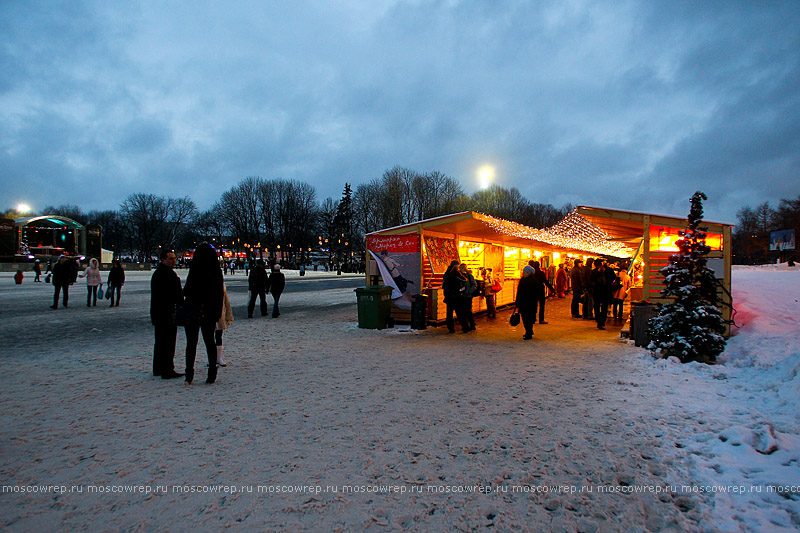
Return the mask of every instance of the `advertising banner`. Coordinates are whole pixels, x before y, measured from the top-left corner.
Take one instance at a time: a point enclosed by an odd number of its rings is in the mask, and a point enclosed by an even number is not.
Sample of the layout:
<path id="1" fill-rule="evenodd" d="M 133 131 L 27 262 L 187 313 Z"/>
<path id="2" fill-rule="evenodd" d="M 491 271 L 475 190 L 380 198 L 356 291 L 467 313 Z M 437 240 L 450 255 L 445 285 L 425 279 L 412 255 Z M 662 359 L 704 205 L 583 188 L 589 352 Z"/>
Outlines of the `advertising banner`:
<path id="1" fill-rule="evenodd" d="M 784 230 L 774 231 L 770 232 L 770 237 L 769 250 L 774 251 L 795 250 L 795 229 L 788 229 Z"/>
<path id="2" fill-rule="evenodd" d="M 392 303 L 402 309 L 411 309 L 411 296 L 421 292 L 420 270 L 421 266 L 421 251 L 419 233 L 412 234 L 384 236 L 386 235 L 367 236 L 367 248 L 371 256 L 377 263 L 384 285 L 392 287 Z"/>

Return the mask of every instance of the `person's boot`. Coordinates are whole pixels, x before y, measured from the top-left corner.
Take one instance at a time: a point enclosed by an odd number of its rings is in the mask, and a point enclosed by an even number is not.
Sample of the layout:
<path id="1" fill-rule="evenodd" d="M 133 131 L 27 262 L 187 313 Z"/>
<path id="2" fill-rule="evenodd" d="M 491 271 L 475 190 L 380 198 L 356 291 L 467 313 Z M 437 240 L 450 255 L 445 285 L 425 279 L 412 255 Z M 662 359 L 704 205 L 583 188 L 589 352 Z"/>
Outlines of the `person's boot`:
<path id="1" fill-rule="evenodd" d="M 191 385 L 193 381 L 194 371 L 193 369 L 189 369 L 187 368 L 185 372 L 185 382 L 186 384 Z"/>
<path id="2" fill-rule="evenodd" d="M 211 384 L 215 383 L 216 378 L 217 374 L 217 367 L 218 366 L 214 365 L 209 367 L 207 380 L 206 381 L 207 384 Z"/>
<path id="3" fill-rule="evenodd" d="M 216 364 L 223 367 L 227 366 L 227 364 L 224 360 L 222 353 L 223 353 L 223 346 L 221 345 L 216 347 L 217 353 Z"/>

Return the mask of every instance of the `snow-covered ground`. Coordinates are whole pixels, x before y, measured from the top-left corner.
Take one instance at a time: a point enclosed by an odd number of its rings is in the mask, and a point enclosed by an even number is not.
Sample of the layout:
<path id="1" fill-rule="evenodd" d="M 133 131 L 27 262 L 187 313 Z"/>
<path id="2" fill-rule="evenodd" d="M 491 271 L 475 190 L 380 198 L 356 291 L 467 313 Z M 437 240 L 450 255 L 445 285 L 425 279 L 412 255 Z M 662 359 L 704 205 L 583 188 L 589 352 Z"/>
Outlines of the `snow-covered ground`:
<path id="1" fill-rule="evenodd" d="M 448 335 L 444 328 L 421 330 L 359 330 L 353 288 L 332 286 L 320 291 L 294 291 L 290 274 L 280 319 L 245 319 L 243 274 L 225 279 L 233 296 L 236 320 L 224 337 L 229 366 L 221 370 L 216 385 L 204 385 L 204 363 L 198 363 L 195 386 L 151 377 L 152 332 L 147 319 L 149 273 L 130 273 L 120 308 L 86 308 L 82 286 L 72 290 L 70 310 L 48 310 L 51 287 L 26 281 L 21 287 L 0 273 L 0 360 L 4 364 L 0 402 L 0 527 L 7 530 L 216 530 L 237 526 L 245 530 L 468 530 L 665 531 L 794 531 L 800 528 L 800 389 L 800 272 L 782 267 L 735 267 L 733 281 L 738 328 L 717 366 L 656 361 L 645 351 L 569 316 L 565 300 L 549 303 L 550 324 L 536 326 L 534 341 L 521 341 L 521 329 L 508 326 L 506 310 L 495 323 L 480 319 L 476 333 Z M 183 337 L 179 331 L 177 370 L 182 370 Z"/>

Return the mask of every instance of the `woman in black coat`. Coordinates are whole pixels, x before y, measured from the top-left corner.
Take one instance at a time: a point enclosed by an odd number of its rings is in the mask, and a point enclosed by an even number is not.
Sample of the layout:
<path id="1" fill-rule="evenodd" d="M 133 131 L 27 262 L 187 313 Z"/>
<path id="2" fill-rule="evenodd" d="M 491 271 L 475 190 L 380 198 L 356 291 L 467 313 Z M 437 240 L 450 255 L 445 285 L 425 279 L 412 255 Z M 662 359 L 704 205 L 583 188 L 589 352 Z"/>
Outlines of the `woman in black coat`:
<path id="1" fill-rule="evenodd" d="M 533 337 L 533 324 L 535 323 L 537 310 L 539 301 L 539 293 L 541 290 L 541 283 L 535 277 L 535 271 L 532 266 L 528 265 L 523 270 L 523 276 L 520 280 L 517 288 L 516 305 L 518 311 L 525 329 L 525 334 L 522 339 L 529 340 Z"/>
<path id="2" fill-rule="evenodd" d="M 184 297 L 184 306 L 197 312 L 198 317 L 185 326 L 186 340 L 186 375 L 185 380 L 188 384 L 192 384 L 194 373 L 194 365 L 199 334 L 201 331 L 207 353 L 209 368 L 206 383 L 214 383 L 217 375 L 217 367 L 216 362 L 217 352 L 214 334 L 217 322 L 221 317 L 223 305 L 223 276 L 219 266 L 216 250 L 209 243 L 203 243 L 197 247 L 191 261 L 187 278 L 183 291 Z"/>

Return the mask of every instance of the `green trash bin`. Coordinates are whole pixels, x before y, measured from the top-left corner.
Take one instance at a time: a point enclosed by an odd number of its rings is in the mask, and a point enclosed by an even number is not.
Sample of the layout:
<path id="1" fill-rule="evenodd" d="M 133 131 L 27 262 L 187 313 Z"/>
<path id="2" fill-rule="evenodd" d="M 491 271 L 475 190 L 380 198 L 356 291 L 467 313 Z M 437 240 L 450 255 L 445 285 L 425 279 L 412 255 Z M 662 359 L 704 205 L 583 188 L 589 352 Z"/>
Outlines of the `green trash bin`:
<path id="1" fill-rule="evenodd" d="M 358 311 L 358 327 L 368 329 L 385 329 L 390 313 L 392 287 L 382 286 L 369 286 L 356 288 Z"/>

